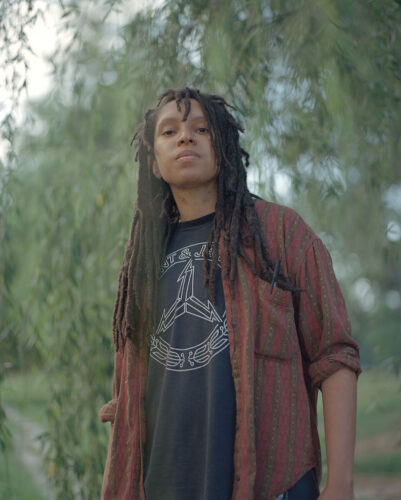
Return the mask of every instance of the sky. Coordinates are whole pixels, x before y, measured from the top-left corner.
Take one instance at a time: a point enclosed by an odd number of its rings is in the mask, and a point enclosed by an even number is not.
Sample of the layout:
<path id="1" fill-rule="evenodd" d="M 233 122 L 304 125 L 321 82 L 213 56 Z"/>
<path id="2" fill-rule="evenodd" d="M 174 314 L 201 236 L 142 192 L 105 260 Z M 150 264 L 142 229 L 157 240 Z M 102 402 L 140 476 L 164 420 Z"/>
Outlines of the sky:
<path id="1" fill-rule="evenodd" d="M 28 38 L 31 46 L 37 57 L 32 56 L 29 74 L 29 94 L 31 98 L 39 97 L 48 92 L 52 84 L 52 80 L 49 74 L 50 70 L 50 65 L 46 61 L 46 56 L 49 56 L 57 42 L 66 45 L 71 41 L 71 33 L 66 32 L 64 28 L 61 36 L 58 31 L 63 25 L 61 19 L 61 10 L 58 4 L 55 0 L 37 0 L 37 3 L 45 6 L 45 15 L 44 19 L 39 19 L 29 32 Z M 156 7 L 160 6 L 164 2 L 161 0 L 126 0 L 120 2 L 120 12 L 112 11 L 107 20 L 119 27 L 125 24 L 136 12 L 149 6 Z M 99 0 L 93 0 L 92 4 L 94 11 L 98 11 Z"/>
<path id="2" fill-rule="evenodd" d="M 57 0 L 37 0 L 33 3 L 43 12 L 43 16 L 39 16 L 34 25 L 29 26 L 26 30 L 28 43 L 33 53 L 26 52 L 25 54 L 29 69 L 27 73 L 27 93 L 23 92 L 19 101 L 18 106 L 15 110 L 15 116 L 18 124 L 22 123 L 25 117 L 24 108 L 28 98 L 33 100 L 43 96 L 50 91 L 53 85 L 53 78 L 51 72 L 51 65 L 47 60 L 56 46 L 66 47 L 72 39 L 72 32 L 65 29 L 64 21 L 61 17 L 62 11 Z M 107 21 L 114 24 L 117 29 L 125 24 L 129 18 L 142 9 L 150 7 L 160 7 L 164 0 L 122 0 L 119 5 L 119 11 L 113 10 Z M 15 106 L 10 92 L 4 86 L 0 84 L 0 120 Z M 94 0 L 90 2 L 82 2 L 84 6 L 88 4 L 97 12 L 103 12 L 105 9 L 99 9 L 99 4 L 105 4 L 107 0 Z M 0 159 L 4 162 L 7 149 L 7 142 L 0 138 Z M 117 36 L 115 43 L 118 43 Z"/>

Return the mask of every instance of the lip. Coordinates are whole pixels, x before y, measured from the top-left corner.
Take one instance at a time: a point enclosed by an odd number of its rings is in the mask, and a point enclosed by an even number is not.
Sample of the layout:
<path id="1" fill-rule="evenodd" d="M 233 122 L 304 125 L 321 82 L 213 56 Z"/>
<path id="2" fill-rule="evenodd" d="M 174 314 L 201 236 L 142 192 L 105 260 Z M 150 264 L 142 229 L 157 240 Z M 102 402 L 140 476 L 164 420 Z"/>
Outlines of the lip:
<path id="1" fill-rule="evenodd" d="M 181 158 L 188 158 L 186 159 L 195 158 L 199 158 L 199 156 L 195 151 L 191 150 L 183 150 L 176 156 L 176 160 L 180 159 Z"/>

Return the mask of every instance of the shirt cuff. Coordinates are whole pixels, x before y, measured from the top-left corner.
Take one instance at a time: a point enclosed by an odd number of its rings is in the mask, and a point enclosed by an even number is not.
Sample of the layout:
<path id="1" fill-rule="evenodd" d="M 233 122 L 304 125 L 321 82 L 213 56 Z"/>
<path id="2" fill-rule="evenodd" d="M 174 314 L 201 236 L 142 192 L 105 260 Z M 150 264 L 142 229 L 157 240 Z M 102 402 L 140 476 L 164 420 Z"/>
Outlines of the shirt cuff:
<path id="1" fill-rule="evenodd" d="M 114 422 L 117 405 L 117 401 L 116 399 L 112 399 L 112 400 L 102 406 L 98 413 L 101 421 L 104 422 Z"/>
<path id="2" fill-rule="evenodd" d="M 361 372 L 362 372 L 359 359 L 359 351 L 353 346 L 345 346 L 338 352 L 329 354 L 310 364 L 309 369 L 309 373 L 313 387 L 320 389 L 323 381 L 337 371 L 345 367 L 355 372 L 357 378 Z"/>

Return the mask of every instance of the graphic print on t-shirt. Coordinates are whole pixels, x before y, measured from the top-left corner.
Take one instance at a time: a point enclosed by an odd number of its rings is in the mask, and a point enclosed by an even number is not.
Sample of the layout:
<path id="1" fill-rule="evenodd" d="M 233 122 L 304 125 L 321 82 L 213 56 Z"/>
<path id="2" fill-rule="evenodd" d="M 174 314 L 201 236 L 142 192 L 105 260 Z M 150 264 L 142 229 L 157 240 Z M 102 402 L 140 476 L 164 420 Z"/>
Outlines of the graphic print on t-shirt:
<path id="1" fill-rule="evenodd" d="M 177 371 L 186 371 L 198 369 L 207 365 L 215 356 L 228 347 L 229 342 L 227 329 L 226 314 L 219 315 L 212 303 L 207 297 L 207 291 L 203 285 L 203 267 L 204 253 L 207 245 L 206 241 L 180 248 L 167 255 L 162 266 L 160 278 L 168 281 L 172 291 L 171 300 L 161 313 L 156 331 L 151 340 L 150 356 L 168 370 Z M 168 339 L 168 332 L 180 318 L 187 320 L 189 316 L 195 321 L 203 321 L 207 323 L 198 330 L 208 333 L 197 343 L 187 347 L 184 342 L 180 345 L 172 345 Z M 221 268 L 220 259 L 217 266 Z M 212 255 L 209 251 L 209 260 Z"/>

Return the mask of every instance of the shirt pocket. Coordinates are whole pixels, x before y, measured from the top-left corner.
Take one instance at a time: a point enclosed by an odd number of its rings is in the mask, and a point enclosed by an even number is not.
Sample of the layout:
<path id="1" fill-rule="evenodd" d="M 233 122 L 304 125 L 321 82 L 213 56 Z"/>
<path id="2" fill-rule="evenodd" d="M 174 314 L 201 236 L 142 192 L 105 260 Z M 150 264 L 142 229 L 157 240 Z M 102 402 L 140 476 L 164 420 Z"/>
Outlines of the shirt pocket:
<path id="1" fill-rule="evenodd" d="M 275 287 L 271 294 L 271 284 L 257 277 L 257 297 L 256 320 L 255 343 L 255 356 L 284 361 L 291 359 L 294 353 L 294 343 L 296 336 L 296 328 L 294 318 L 294 312 L 292 298 L 292 292 Z"/>

